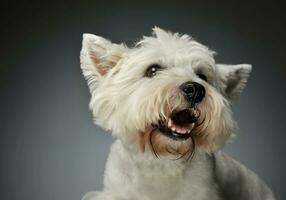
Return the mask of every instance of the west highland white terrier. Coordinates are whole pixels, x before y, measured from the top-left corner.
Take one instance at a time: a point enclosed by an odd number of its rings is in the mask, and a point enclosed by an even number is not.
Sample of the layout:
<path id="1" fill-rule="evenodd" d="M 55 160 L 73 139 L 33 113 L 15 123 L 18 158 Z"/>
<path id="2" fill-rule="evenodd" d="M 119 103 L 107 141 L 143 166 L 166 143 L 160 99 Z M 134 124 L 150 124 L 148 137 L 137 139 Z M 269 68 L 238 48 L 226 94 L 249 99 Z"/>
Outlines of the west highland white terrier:
<path id="1" fill-rule="evenodd" d="M 144 37 L 134 47 L 130 48 L 123 44 L 115 44 L 104 38 L 90 34 L 84 34 L 80 58 L 83 74 L 88 83 L 91 94 L 90 108 L 95 119 L 95 123 L 104 129 L 111 132 L 116 139 L 112 147 L 106 166 L 104 177 L 104 190 L 99 192 L 88 192 L 82 200 L 250 200 L 274 200 L 273 193 L 258 176 L 241 164 L 220 151 L 223 146 L 232 135 L 236 126 L 231 109 L 231 102 L 239 96 L 246 83 L 251 71 L 251 64 L 228 65 L 215 63 L 214 52 L 185 34 L 171 33 L 155 26 L 152 37 Z"/>

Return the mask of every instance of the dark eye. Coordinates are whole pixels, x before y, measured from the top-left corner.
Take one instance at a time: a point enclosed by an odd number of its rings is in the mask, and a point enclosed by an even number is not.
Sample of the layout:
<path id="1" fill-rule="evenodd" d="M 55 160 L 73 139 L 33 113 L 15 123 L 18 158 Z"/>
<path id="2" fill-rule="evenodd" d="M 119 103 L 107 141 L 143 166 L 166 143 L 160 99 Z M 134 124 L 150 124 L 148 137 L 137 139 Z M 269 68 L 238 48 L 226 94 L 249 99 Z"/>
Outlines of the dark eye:
<path id="1" fill-rule="evenodd" d="M 152 64 L 154 65 L 149 66 L 146 71 L 145 74 L 145 76 L 150 78 L 156 75 L 157 71 L 161 69 L 162 69 L 162 67 L 156 64 Z"/>
<path id="2" fill-rule="evenodd" d="M 206 75 L 205 75 L 201 73 L 197 73 L 197 76 L 201 79 L 207 82 L 207 78 Z"/>

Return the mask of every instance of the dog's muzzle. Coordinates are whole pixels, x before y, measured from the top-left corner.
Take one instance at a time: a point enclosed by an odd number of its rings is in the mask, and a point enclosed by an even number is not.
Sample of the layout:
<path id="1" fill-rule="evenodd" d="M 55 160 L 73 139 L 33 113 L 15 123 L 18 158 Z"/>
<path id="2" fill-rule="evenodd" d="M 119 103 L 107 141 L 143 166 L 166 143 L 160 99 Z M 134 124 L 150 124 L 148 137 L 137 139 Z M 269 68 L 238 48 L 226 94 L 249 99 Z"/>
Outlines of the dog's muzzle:
<path id="1" fill-rule="evenodd" d="M 198 125 L 197 123 L 200 113 L 196 105 L 201 102 L 204 98 L 206 92 L 204 86 L 196 82 L 189 81 L 182 84 L 180 88 L 183 94 L 189 105 L 185 109 L 177 111 L 173 111 L 169 117 L 166 121 L 159 121 L 159 124 L 153 127 L 158 128 L 161 133 L 170 138 L 176 140 L 185 140 L 191 138 L 193 129 Z"/>

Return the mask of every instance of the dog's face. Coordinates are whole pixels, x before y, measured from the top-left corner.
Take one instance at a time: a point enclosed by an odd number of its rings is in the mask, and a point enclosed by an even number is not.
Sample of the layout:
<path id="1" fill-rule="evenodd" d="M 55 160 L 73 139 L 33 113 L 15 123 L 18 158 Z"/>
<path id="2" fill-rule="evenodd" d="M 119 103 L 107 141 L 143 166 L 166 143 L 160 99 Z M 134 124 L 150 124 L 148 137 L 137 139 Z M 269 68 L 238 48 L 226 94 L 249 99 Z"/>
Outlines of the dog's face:
<path id="1" fill-rule="evenodd" d="M 159 28 L 153 28 L 153 37 L 145 37 L 133 48 L 129 48 L 123 45 L 114 44 L 104 38 L 89 34 L 85 34 L 83 38 L 83 45 L 81 53 L 81 66 L 92 96 L 90 105 L 96 124 L 110 131 L 128 145 L 144 152 L 150 151 L 157 155 L 169 155 L 178 154 L 189 157 L 192 153 L 195 146 L 198 151 L 212 152 L 221 147 L 231 135 L 235 125 L 230 108 L 230 101 L 238 96 L 245 85 L 251 69 L 250 65 L 243 64 L 239 65 L 224 65 L 216 64 L 213 56 L 213 52 L 187 35 L 172 34 Z"/>

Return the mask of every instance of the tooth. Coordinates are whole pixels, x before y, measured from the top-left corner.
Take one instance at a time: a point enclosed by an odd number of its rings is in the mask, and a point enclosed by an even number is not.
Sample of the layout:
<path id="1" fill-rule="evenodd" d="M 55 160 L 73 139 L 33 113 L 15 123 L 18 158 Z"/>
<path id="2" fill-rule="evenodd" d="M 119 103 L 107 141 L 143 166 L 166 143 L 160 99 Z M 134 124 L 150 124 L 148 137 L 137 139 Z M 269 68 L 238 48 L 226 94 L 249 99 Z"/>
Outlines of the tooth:
<path id="1" fill-rule="evenodd" d="M 192 129 L 194 127 L 194 123 L 188 125 L 188 129 Z"/>
<path id="2" fill-rule="evenodd" d="M 198 117 L 199 114 L 197 110 L 194 110 L 194 116 L 197 117 Z"/>
<path id="3" fill-rule="evenodd" d="M 172 122 L 170 118 L 168 121 L 168 127 L 171 127 L 172 126 Z"/>
<path id="4" fill-rule="evenodd" d="M 173 127 L 172 126 L 172 131 L 176 131 L 177 130 Z"/>

